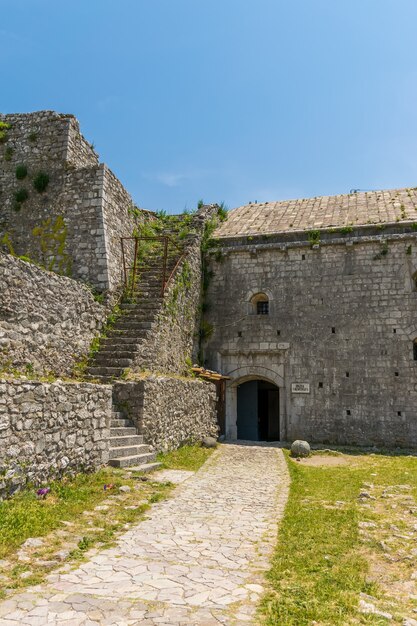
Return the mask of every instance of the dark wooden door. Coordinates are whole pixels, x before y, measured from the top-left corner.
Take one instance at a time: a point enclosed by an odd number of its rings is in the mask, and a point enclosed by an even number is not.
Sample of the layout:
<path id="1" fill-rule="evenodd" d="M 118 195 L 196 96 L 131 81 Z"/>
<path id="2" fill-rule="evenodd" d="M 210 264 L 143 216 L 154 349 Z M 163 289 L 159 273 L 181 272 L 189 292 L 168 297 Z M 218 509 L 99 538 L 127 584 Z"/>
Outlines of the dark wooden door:
<path id="1" fill-rule="evenodd" d="M 256 381 L 249 381 L 238 386 L 237 393 L 237 439 L 259 441 L 258 423 L 258 382 Z"/>

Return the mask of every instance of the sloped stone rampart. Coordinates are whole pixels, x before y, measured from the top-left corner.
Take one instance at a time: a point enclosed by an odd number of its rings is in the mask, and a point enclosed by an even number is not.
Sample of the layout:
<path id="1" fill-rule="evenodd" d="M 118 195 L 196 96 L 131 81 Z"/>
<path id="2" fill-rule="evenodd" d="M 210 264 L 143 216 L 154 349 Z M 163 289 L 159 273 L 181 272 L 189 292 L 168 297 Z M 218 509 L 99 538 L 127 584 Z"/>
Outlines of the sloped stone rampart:
<path id="1" fill-rule="evenodd" d="M 115 401 L 118 405 L 132 420 L 137 428 L 139 434 L 143 434 L 145 442 L 158 451 L 164 451 L 178 448 L 181 444 L 198 442 L 205 436 L 218 436 L 218 430 L 216 412 L 216 392 L 213 384 L 196 379 L 183 379 L 160 376 L 151 376 L 143 380 L 115 383 L 113 388 Z"/>
<path id="2" fill-rule="evenodd" d="M 19 380 L 9 381 L 0 378 L 0 499 L 17 491 L 28 482 L 39 484 L 55 477 L 74 472 L 94 470 L 107 463 L 109 456 L 109 440 L 111 412 L 111 386 L 84 383 L 66 383 L 58 381 L 54 383 L 45 383 Z"/>
<path id="3" fill-rule="evenodd" d="M 59 375 L 69 375 L 75 363 L 88 353 L 92 339 L 97 335 L 106 317 L 106 307 L 96 302 L 90 290 L 80 283 L 69 278 L 60 276 L 14 257 L 0 253 L 0 370 L 14 368 L 42 374 L 52 372 Z"/>

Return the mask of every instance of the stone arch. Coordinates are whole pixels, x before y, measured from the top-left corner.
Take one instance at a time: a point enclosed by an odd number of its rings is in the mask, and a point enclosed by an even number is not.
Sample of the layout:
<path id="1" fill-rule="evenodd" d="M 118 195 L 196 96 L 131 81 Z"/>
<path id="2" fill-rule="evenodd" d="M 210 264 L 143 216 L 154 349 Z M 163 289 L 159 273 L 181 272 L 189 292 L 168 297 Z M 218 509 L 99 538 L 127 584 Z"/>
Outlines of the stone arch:
<path id="1" fill-rule="evenodd" d="M 257 301 L 264 301 L 268 302 L 268 314 L 272 313 L 273 307 L 273 296 L 272 292 L 267 289 L 263 288 L 253 288 L 246 292 L 245 300 L 246 312 L 249 315 L 253 315 L 257 313 Z"/>
<path id="2" fill-rule="evenodd" d="M 249 380 L 261 379 L 274 384 L 281 388 L 284 388 L 284 378 L 277 372 L 274 369 L 258 365 L 249 365 L 247 366 L 242 366 L 230 371 L 226 375 L 231 379 L 228 386 L 234 387 Z"/>
<path id="3" fill-rule="evenodd" d="M 286 433 L 286 413 L 285 398 L 286 400 L 284 379 L 277 371 L 271 368 L 259 365 L 248 365 L 236 368 L 227 372 L 229 379 L 226 386 L 226 437 L 229 439 L 237 439 L 237 389 L 240 384 L 252 380 L 262 380 L 276 385 L 280 389 L 279 400 L 280 422 L 280 439 L 285 441 Z"/>
<path id="4" fill-rule="evenodd" d="M 273 294 L 269 289 L 259 286 L 261 287 L 253 287 L 249 290 L 246 292 L 245 299 L 246 302 L 250 302 L 253 297 L 260 293 L 261 293 L 265 294 L 270 302 L 273 301 Z"/>

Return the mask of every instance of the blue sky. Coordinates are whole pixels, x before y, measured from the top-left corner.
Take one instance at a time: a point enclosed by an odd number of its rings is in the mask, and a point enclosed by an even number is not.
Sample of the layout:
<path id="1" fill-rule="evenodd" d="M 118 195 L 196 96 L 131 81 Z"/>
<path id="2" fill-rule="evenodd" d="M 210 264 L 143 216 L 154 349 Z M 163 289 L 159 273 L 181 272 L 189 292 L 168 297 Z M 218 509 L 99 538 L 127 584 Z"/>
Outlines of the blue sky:
<path id="1" fill-rule="evenodd" d="M 141 207 L 172 212 L 195 207 L 200 197 L 207 202 L 225 202 L 230 208 L 247 203 L 350 192 L 350 188 L 375 189 L 417 185 L 417 0 L 70 0 L 0 0 L 0 111 L 9 112 L 49 109 L 76 114 L 85 137 L 94 143 L 102 161 L 107 162 Z"/>

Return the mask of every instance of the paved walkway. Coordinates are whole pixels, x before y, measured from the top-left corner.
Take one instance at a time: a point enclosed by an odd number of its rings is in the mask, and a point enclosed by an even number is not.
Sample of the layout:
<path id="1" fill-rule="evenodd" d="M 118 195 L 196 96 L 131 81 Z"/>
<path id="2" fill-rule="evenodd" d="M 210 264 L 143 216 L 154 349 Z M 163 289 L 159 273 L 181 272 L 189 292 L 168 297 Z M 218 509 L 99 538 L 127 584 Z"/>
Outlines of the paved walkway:
<path id="1" fill-rule="evenodd" d="M 282 513 L 288 490 L 288 474 L 282 453 L 277 447 L 227 444 L 220 447 L 201 470 L 177 487 L 172 497 L 153 506 L 148 518 L 121 536 L 114 548 L 104 550 L 71 572 L 50 574 L 45 584 L 14 596 L 0 604 L 0 626 L 56 624 L 60 626 L 136 625 L 201 626 L 252 624 L 256 605 L 262 592 L 263 573 L 269 566 L 269 559 L 276 540 L 277 522 Z"/>

